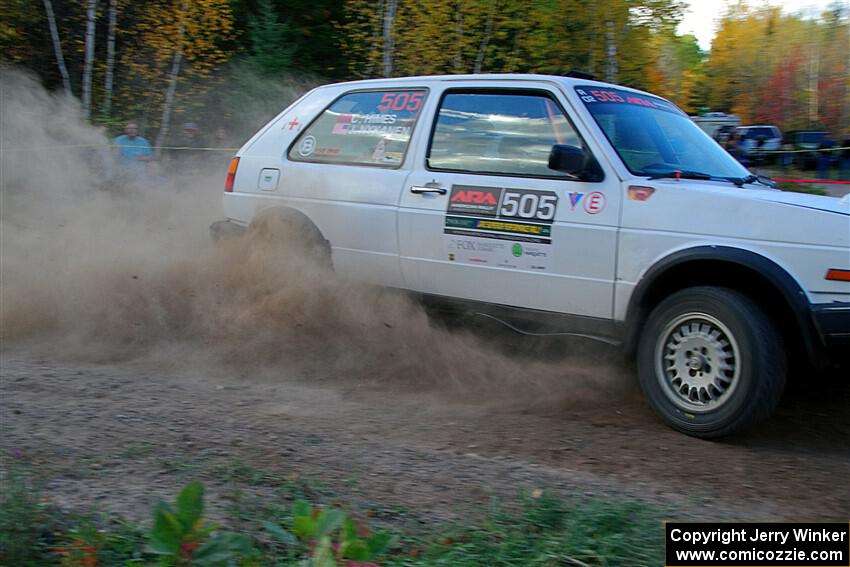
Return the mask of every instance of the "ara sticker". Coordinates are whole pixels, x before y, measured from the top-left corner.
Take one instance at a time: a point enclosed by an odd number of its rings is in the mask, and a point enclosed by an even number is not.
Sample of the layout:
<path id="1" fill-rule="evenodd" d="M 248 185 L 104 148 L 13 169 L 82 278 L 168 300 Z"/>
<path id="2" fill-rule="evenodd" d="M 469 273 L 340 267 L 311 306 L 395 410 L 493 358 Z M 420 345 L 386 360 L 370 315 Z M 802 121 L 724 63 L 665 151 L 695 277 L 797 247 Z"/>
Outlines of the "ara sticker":
<path id="1" fill-rule="evenodd" d="M 297 117 L 294 117 L 291 121 L 287 123 L 288 129 L 291 130 L 295 129 L 296 130 L 300 130 L 300 128 L 302 124 L 299 122 Z"/>

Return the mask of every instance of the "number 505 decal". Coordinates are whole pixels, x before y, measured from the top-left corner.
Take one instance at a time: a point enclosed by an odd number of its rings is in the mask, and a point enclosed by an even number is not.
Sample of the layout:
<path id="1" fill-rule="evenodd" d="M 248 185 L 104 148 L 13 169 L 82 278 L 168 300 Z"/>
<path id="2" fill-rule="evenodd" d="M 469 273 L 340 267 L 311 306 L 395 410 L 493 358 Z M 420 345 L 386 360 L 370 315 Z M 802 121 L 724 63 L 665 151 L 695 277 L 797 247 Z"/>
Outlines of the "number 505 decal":
<path id="1" fill-rule="evenodd" d="M 534 219 L 548 222 L 552 222 L 555 216 L 558 198 L 556 194 L 551 192 L 529 192 L 511 189 L 507 189 L 503 192 L 499 215 L 503 217 L 517 217 L 525 219 Z"/>
<path id="2" fill-rule="evenodd" d="M 377 111 L 384 112 L 389 110 L 398 111 L 406 110 L 412 112 L 416 112 L 420 107 L 425 95 L 424 92 L 395 92 L 384 94 L 381 99 L 381 104 L 377 107 Z"/>

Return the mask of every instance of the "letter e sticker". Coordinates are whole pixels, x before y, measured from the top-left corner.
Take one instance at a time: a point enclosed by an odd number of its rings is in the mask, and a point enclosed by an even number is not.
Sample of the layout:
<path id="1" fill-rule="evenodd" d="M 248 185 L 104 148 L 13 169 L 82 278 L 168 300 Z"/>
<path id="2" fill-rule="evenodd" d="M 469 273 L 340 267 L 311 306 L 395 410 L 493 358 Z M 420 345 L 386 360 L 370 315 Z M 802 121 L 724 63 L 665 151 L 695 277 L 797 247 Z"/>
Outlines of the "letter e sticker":
<path id="1" fill-rule="evenodd" d="M 596 191 L 588 194 L 584 201 L 584 209 L 589 214 L 596 214 L 604 210 L 607 202 L 605 195 L 600 192 Z"/>
<path id="2" fill-rule="evenodd" d="M 306 157 L 310 156 L 314 152 L 316 145 L 316 139 L 313 135 L 309 135 L 304 138 L 300 144 L 298 152 L 301 156 Z"/>

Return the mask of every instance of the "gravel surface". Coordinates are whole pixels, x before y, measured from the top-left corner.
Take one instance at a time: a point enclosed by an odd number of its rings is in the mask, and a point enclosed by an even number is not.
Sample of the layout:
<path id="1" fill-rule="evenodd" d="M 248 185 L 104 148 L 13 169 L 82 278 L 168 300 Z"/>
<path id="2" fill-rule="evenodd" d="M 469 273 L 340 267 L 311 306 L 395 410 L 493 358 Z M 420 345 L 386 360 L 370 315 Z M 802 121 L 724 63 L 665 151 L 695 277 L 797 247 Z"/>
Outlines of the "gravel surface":
<path id="1" fill-rule="evenodd" d="M 804 387 L 793 387 L 774 418 L 751 432 L 723 442 L 695 440 L 673 432 L 658 421 L 634 389 L 600 386 L 591 397 L 585 391 L 577 400 L 570 384 L 548 390 L 547 400 L 457 388 L 410 387 L 381 380 L 335 376 L 330 364 L 319 360 L 284 362 L 249 370 L 177 348 L 122 360 L 85 360 L 59 352 L 43 343 L 6 345 L 2 358 L 0 447 L 8 459 L 26 459 L 48 482 L 49 498 L 65 507 L 106 509 L 136 519 L 145 518 L 156 497 L 171 497 L 186 480 L 199 475 L 211 483 L 212 500 L 232 489 L 234 463 L 262 471 L 271 479 L 312 479 L 357 507 L 409 508 L 408 520 L 428 523 L 481 512 L 493 497 L 512 498 L 521 490 L 548 489 L 567 495 L 637 499 L 666 508 L 671 517 L 781 520 L 845 520 L 850 506 L 850 415 L 850 382 L 837 379 Z M 594 368 L 594 360 L 557 356 L 549 363 Z M 502 349 L 502 341 L 521 340 L 498 335 L 481 348 Z M 624 383 L 634 381 L 628 368 L 618 367 Z M 268 483 L 256 482 L 249 489 L 261 496 Z"/>

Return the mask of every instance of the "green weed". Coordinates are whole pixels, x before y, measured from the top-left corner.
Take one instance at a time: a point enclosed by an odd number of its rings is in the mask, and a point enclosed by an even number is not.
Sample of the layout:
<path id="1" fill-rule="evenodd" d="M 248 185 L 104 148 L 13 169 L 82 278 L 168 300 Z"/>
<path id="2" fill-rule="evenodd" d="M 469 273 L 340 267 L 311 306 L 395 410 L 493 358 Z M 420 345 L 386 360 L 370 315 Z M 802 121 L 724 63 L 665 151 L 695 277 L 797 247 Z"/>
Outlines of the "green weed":
<path id="1" fill-rule="evenodd" d="M 219 566 L 226 567 L 256 555 L 251 539 L 247 535 L 218 531 L 218 527 L 203 519 L 203 485 L 197 481 L 192 481 L 179 493 L 174 506 L 162 501 L 155 505 L 153 523 L 150 534 L 150 549 L 161 557 L 158 565 L 180 567 L 187 566 L 208 567 Z"/>
<path id="2" fill-rule="evenodd" d="M 198 480 L 187 483 L 173 503 L 157 502 L 149 528 L 108 517 L 65 516 L 42 503 L 40 493 L 22 469 L 13 468 L 3 477 L 0 513 L 0 565 L 29 566 L 58 565 L 65 567 L 123 566 L 202 567 L 245 567 L 263 565 L 283 567 L 420 566 L 533 566 L 570 565 L 582 567 L 644 566 L 657 565 L 663 552 L 663 532 L 658 511 L 639 503 L 605 500 L 568 500 L 540 491 L 521 497 L 517 505 L 505 507 L 495 501 L 484 520 L 471 519 L 428 531 L 373 531 L 337 506 L 316 506 L 299 497 L 291 507 L 284 504 L 293 494 L 284 495 L 241 507 L 236 522 L 240 532 L 224 531 L 204 518 L 204 487 Z M 248 483 L 256 478 L 252 469 L 234 469 L 233 475 Z M 404 521 L 402 510 L 398 516 L 383 519 L 397 526 Z"/>
<path id="3" fill-rule="evenodd" d="M 19 465 L 13 464 L 0 479 L 0 565 L 30 566 L 43 565 L 47 550 L 47 546 L 43 536 L 49 528 L 49 520 L 46 507 L 41 501 L 41 494 L 39 488 Z"/>

